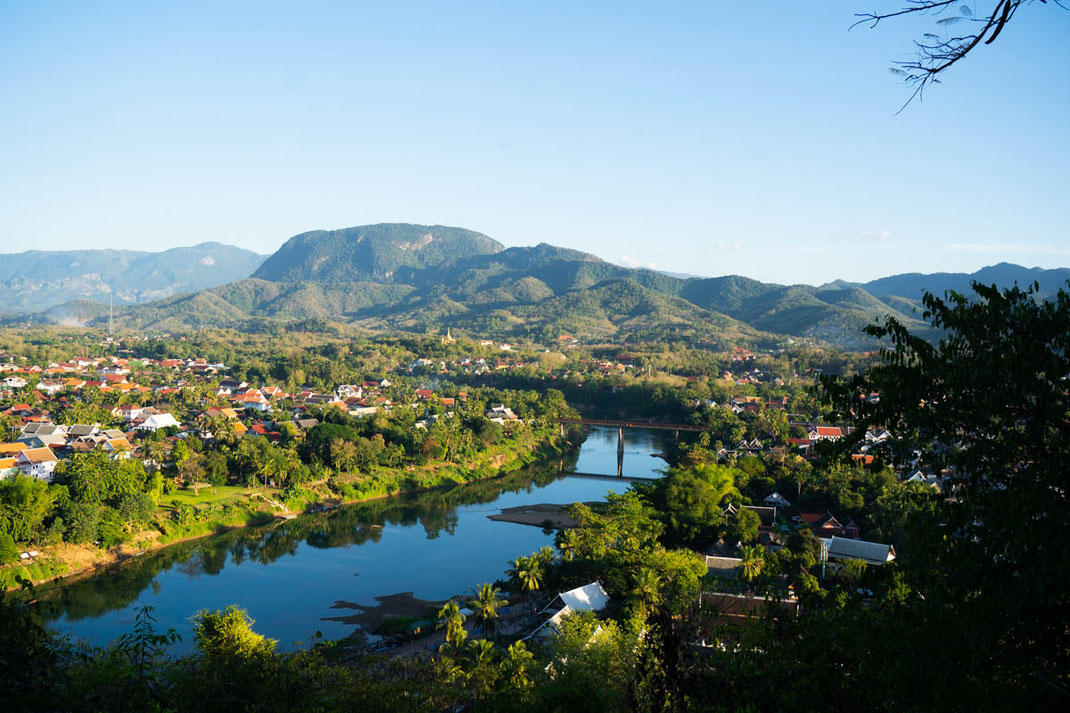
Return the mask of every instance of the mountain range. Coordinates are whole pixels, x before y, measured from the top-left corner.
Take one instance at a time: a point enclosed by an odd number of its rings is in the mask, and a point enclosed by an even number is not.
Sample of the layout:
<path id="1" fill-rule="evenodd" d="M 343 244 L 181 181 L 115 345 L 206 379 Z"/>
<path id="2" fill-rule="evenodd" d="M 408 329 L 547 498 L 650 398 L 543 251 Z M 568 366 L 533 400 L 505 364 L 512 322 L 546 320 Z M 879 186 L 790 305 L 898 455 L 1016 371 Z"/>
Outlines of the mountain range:
<path id="1" fill-rule="evenodd" d="M 182 293 L 196 291 L 245 278 L 260 266 L 266 257 L 251 251 L 215 242 L 210 242 L 188 247 L 181 247 L 155 253 L 138 251 L 102 249 L 94 250 L 50 251 L 34 250 L 13 254 L 0 254 L 0 313 L 15 314 L 35 313 L 74 300 L 86 299 L 106 303 L 111 299 L 117 305 L 144 303 Z"/>
<path id="2" fill-rule="evenodd" d="M 920 303 L 923 292 L 968 291 L 971 280 L 1004 286 L 1039 282 L 1042 294 L 1051 294 L 1070 280 L 1070 269 L 1041 270 L 1002 263 L 973 273 L 900 274 L 861 284 L 839 281 L 820 286 L 771 284 L 739 276 L 707 278 L 675 276 L 651 270 L 622 267 L 583 252 L 546 244 L 508 248 L 483 234 L 461 228 L 404 224 L 382 224 L 297 234 L 268 258 L 214 243 L 139 257 L 118 279 L 94 284 L 124 285 L 127 303 L 114 311 L 117 326 L 172 333 L 207 326 L 259 328 L 265 323 L 310 320 L 345 323 L 373 330 L 459 331 L 499 338 L 533 337 L 548 342 L 563 333 L 592 340 L 663 339 L 706 340 L 715 344 L 760 343 L 782 334 L 803 337 L 845 348 L 867 348 L 873 344 L 861 331 L 865 325 L 890 314 L 924 334 Z M 31 319 L 56 323 L 99 324 L 107 319 L 106 291 L 98 289 L 61 304 L 38 302 Z M 228 278 L 209 283 L 224 271 L 190 270 L 189 250 L 236 250 Z M 36 253 L 35 281 L 68 280 L 72 253 Z M 0 310 L 29 312 L 33 301 L 5 286 L 0 292 Z M 30 278 L 0 258 L 0 285 L 16 285 Z M 90 251 L 95 259 L 120 251 Z M 178 285 L 204 281 L 183 291 Z"/>

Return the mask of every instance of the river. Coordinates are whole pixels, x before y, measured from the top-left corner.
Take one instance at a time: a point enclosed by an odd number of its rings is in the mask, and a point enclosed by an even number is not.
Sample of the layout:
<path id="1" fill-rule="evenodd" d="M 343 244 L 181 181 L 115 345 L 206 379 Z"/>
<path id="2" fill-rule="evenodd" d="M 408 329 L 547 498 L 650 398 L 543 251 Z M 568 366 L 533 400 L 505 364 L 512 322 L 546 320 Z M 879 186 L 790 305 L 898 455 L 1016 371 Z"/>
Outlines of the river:
<path id="1" fill-rule="evenodd" d="M 608 490 L 622 492 L 628 483 L 558 475 L 543 468 L 441 490 L 377 500 L 255 528 L 246 528 L 151 552 L 88 577 L 40 588 L 49 628 L 100 646 L 131 630 L 138 609 L 152 605 L 159 629 L 174 628 L 184 639 L 175 649 L 181 652 L 192 649 L 190 617 L 199 610 L 236 604 L 248 610 L 258 632 L 278 640 L 280 648 L 289 649 L 319 633 L 332 640 L 353 634 L 360 626 L 347 618 L 377 605 L 376 597 L 411 592 L 416 599 L 436 601 L 473 590 L 480 583 L 502 578 L 510 560 L 553 543 L 554 533 L 534 527 L 487 519 L 502 508 L 539 503 L 566 503 L 603 499 Z M 574 461 L 562 464 L 570 472 L 617 475 L 617 430 L 593 426 Z M 624 475 L 635 477 L 657 477 L 665 462 L 651 455 L 661 450 L 662 432 L 625 429 Z"/>

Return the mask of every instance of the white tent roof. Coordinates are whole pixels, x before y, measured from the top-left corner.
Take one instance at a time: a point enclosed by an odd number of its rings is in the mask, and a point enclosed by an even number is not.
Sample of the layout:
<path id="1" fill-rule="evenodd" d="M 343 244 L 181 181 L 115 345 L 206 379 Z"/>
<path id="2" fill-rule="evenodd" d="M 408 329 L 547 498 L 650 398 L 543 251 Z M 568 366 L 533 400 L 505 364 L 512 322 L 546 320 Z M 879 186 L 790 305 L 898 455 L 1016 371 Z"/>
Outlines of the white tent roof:
<path id="1" fill-rule="evenodd" d="M 609 596 L 598 581 L 558 594 L 564 606 L 576 611 L 601 611 L 608 604 Z"/>
<path id="2" fill-rule="evenodd" d="M 561 621 L 574 612 L 570 607 L 565 606 L 544 622 L 525 638 L 529 639 L 536 636 L 547 636 L 553 633 L 560 633 L 560 625 Z"/>

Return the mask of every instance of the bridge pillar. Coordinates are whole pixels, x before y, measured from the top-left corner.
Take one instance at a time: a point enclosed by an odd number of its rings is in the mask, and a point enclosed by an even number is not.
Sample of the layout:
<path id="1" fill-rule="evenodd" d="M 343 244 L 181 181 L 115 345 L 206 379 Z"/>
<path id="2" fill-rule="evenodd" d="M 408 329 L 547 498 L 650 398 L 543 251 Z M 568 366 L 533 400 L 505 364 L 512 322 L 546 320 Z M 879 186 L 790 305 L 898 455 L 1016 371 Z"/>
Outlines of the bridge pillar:
<path id="1" fill-rule="evenodd" d="M 622 478 L 623 474 L 624 445 L 623 438 L 623 426 L 618 429 L 617 467 L 617 476 Z"/>

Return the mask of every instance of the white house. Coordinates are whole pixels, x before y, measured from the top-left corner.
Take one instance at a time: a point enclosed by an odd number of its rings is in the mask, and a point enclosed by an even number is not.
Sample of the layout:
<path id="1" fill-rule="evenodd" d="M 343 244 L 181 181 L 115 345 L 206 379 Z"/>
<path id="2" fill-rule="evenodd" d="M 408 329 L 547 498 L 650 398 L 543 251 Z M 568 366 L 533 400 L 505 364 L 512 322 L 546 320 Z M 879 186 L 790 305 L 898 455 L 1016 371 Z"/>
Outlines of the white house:
<path id="1" fill-rule="evenodd" d="M 16 465 L 23 474 L 43 480 L 50 483 L 58 460 L 50 448 L 43 447 L 21 451 L 16 458 Z"/>
<path id="2" fill-rule="evenodd" d="M 572 613 L 579 611 L 601 611 L 609 604 L 609 596 L 598 581 L 558 594 L 540 613 L 555 610 L 552 616 L 541 624 L 525 638 L 530 638 L 536 636 L 545 636 L 560 631 L 560 622 Z"/>
<path id="3" fill-rule="evenodd" d="M 164 428 L 177 427 L 181 424 L 170 414 L 164 413 L 152 415 L 145 419 L 141 424 L 137 426 L 138 430 L 154 432 Z"/>

